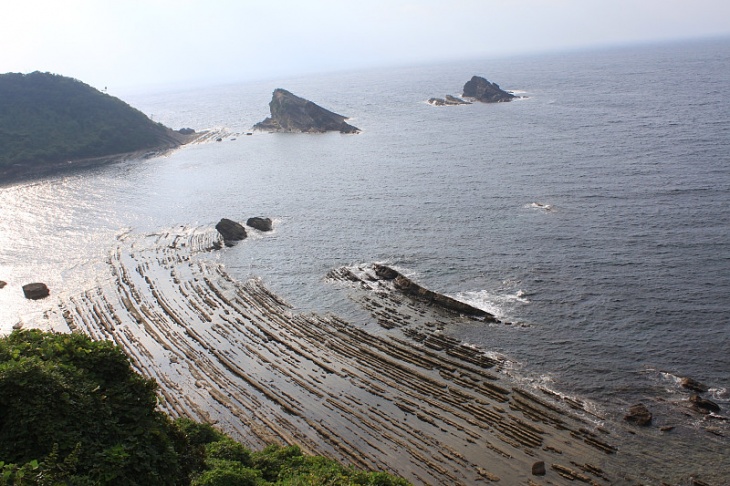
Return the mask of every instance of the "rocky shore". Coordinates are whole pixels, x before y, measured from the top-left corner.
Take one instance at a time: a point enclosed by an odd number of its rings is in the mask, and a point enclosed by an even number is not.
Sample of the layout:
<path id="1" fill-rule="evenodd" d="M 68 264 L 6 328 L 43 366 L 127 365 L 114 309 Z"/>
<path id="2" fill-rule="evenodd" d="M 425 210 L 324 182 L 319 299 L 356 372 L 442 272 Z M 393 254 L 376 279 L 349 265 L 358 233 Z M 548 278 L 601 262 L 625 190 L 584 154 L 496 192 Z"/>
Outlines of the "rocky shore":
<path id="1" fill-rule="evenodd" d="M 468 485 L 497 482 L 501 484 L 562 485 L 581 483 L 600 485 L 641 483 L 625 471 L 623 449 L 627 435 L 605 426 L 606 419 L 578 399 L 560 396 L 546 389 L 521 384 L 505 371 L 510 367 L 503 357 L 455 340 L 443 331 L 458 323 L 486 324 L 485 317 L 435 304 L 438 292 L 418 296 L 413 281 L 396 283 L 399 272 L 377 264 L 332 269 L 327 278 L 334 291 L 345 291 L 371 315 L 375 332 L 331 314 L 300 313 L 268 289 L 261 280 L 237 281 L 212 257 L 219 251 L 245 251 L 245 243 L 227 249 L 219 232 L 211 226 L 171 228 L 154 234 L 120 236 L 106 262 L 108 276 L 99 275 L 98 287 L 79 295 L 61 295 L 45 315 L 44 328 L 85 333 L 96 339 L 109 339 L 123 347 L 141 373 L 160 383 L 161 408 L 175 416 L 186 416 L 213 423 L 251 448 L 260 448 L 270 443 L 299 444 L 308 453 L 324 455 L 361 468 L 387 470 L 418 484 Z M 650 453 L 643 459 L 648 472 L 662 469 Z M 490 325 L 509 325 L 493 320 Z"/>

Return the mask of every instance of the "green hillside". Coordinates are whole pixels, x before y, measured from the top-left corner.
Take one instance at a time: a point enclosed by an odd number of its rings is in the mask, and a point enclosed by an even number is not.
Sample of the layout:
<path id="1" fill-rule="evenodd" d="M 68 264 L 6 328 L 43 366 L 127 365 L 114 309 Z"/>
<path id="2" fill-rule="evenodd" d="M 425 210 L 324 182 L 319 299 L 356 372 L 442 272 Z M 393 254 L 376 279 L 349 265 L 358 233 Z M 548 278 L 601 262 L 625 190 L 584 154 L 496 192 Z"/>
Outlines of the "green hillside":
<path id="1" fill-rule="evenodd" d="M 179 145 L 171 130 L 150 120 L 147 116 L 119 99 L 99 91 L 75 79 L 49 73 L 34 72 L 29 74 L 10 73 L 0 75 L 0 169 L 15 166 L 34 166 L 76 159 L 99 157 L 135 151 Z"/>

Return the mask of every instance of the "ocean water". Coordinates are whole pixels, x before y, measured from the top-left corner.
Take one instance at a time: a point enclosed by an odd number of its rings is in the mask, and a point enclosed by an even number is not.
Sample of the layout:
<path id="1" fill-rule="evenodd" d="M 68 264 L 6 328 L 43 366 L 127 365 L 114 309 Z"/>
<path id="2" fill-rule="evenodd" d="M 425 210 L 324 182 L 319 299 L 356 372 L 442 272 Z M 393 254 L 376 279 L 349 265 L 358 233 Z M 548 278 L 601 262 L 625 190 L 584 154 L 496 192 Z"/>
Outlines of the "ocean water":
<path id="1" fill-rule="evenodd" d="M 616 418 L 635 401 L 681 399 L 678 377 L 691 377 L 710 386 L 710 397 L 727 411 L 730 401 L 730 40 L 720 40 L 350 72 L 183 90 L 113 93 L 172 128 L 224 128 L 232 133 L 221 141 L 189 146 L 161 157 L 132 161 L 30 181 L 0 183 L 0 279 L 9 283 L 0 293 L 0 329 L 7 333 L 15 323 L 39 320 L 49 303 L 24 301 L 18 288 L 29 281 L 47 281 L 55 294 L 75 294 L 93 287 L 97 274 L 117 236 L 127 231 L 152 232 L 181 225 L 214 225 L 221 217 L 242 220 L 257 214 L 274 218 L 274 234 L 252 239 L 216 255 L 236 279 L 257 276 L 298 309 L 338 313 L 359 319 L 345 292 L 324 279 L 330 268 L 378 261 L 395 265 L 426 287 L 458 297 L 491 311 L 509 324 L 468 323 L 445 332 L 508 357 L 519 377 L 589 401 Z M 350 118 L 363 132 L 357 135 L 244 134 L 267 115 L 271 92 L 279 86 Z M 436 107 L 425 103 L 430 96 L 460 95 L 463 84 L 476 73 L 523 97 L 510 103 Z"/>

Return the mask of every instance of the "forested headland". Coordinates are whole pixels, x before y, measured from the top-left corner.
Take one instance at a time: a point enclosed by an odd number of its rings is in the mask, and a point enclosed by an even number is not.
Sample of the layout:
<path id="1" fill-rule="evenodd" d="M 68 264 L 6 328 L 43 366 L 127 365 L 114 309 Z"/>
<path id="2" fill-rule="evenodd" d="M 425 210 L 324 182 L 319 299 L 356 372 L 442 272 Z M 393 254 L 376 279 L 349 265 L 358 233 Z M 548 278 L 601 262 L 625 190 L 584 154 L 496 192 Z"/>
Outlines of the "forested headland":
<path id="1" fill-rule="evenodd" d="M 0 171 L 12 168 L 29 168 L 74 160 L 101 157 L 143 150 L 151 150 L 175 147 L 185 139 L 180 134 L 150 119 L 143 113 L 117 98 L 100 91 L 76 79 L 50 73 L 34 72 L 29 74 L 9 73 L 0 75 Z"/>

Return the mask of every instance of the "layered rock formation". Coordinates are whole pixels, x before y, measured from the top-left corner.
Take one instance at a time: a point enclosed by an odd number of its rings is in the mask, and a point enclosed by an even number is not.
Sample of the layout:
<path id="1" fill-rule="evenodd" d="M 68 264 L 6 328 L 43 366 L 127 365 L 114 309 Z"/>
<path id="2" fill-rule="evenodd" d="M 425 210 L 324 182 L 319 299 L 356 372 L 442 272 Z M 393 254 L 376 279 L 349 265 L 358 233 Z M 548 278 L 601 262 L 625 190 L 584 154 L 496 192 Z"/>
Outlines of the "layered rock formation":
<path id="1" fill-rule="evenodd" d="M 276 89 L 273 93 L 271 102 L 269 104 L 271 116 L 253 126 L 254 130 L 277 132 L 322 133 L 330 131 L 338 131 L 342 133 L 359 133 L 359 129 L 345 122 L 348 118 L 325 109 L 310 101 L 295 95 L 285 89 Z"/>
<path id="2" fill-rule="evenodd" d="M 467 98 L 472 98 L 479 101 L 487 103 L 504 102 L 510 101 L 516 96 L 501 89 L 496 83 L 490 82 L 482 77 L 474 76 L 464 85 L 463 92 L 463 96 Z"/>

